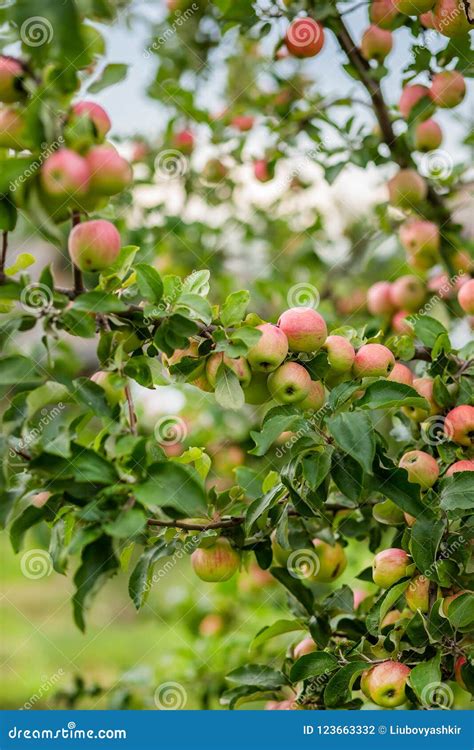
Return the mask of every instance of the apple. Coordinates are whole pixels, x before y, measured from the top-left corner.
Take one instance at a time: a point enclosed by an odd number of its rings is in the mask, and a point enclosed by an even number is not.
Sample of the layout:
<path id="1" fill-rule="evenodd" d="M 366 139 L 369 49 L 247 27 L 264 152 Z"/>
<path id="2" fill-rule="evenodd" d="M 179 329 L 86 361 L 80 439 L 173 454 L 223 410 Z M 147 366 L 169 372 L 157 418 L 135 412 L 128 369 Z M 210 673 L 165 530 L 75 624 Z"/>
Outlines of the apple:
<path id="1" fill-rule="evenodd" d="M 414 330 L 410 323 L 409 323 L 407 319 L 411 313 L 406 310 L 401 310 L 396 313 L 393 317 L 391 323 L 392 328 L 395 333 L 401 335 L 414 335 Z"/>
<path id="2" fill-rule="evenodd" d="M 303 401 L 309 395 L 311 386 L 311 378 L 307 370 L 301 365 L 295 362 L 286 362 L 275 371 L 269 375 L 268 382 L 268 388 L 272 396 L 278 403 L 285 404 L 297 403 Z"/>
<path id="3" fill-rule="evenodd" d="M 437 0 L 433 10 L 435 27 L 438 32 L 448 37 L 456 37 L 468 33 L 472 28 L 469 23 L 462 0 Z"/>
<path id="4" fill-rule="evenodd" d="M 317 645 L 311 637 L 305 638 L 296 645 L 293 650 L 293 657 L 295 660 L 305 655 L 315 652 L 317 649 Z"/>
<path id="5" fill-rule="evenodd" d="M 390 660 L 376 665 L 370 671 L 367 680 L 367 685 L 370 697 L 376 704 L 388 708 L 395 708 L 403 704 L 406 700 L 405 691 L 406 684 L 411 671 L 409 667 L 399 662 Z"/>
<path id="6" fill-rule="evenodd" d="M 222 616 L 218 614 L 208 614 L 203 618 L 199 624 L 199 634 L 203 637 L 210 637 L 215 636 L 221 634 L 224 628 L 224 621 Z"/>
<path id="7" fill-rule="evenodd" d="M 393 303 L 397 308 L 407 310 L 411 312 L 416 311 L 422 306 L 426 296 L 426 290 L 425 285 L 419 277 L 410 274 L 399 277 L 391 286 L 391 296 Z"/>
<path id="8" fill-rule="evenodd" d="M 467 690 L 467 687 L 463 679 L 461 671 L 464 664 L 466 664 L 467 660 L 465 656 L 459 656 L 456 660 L 454 667 L 455 678 L 457 683 L 462 689 Z"/>
<path id="9" fill-rule="evenodd" d="M 195 142 L 194 136 L 191 130 L 185 129 L 174 134 L 172 140 L 172 145 L 186 155 L 190 155 L 193 151 Z"/>
<path id="10" fill-rule="evenodd" d="M 233 359 L 222 353 L 214 353 L 209 358 L 206 367 L 206 377 L 213 388 L 216 384 L 218 370 L 221 364 L 225 364 L 229 368 L 236 374 L 243 388 L 247 387 L 250 383 L 252 377 L 249 365 L 244 357 Z"/>
<path id="11" fill-rule="evenodd" d="M 87 193 L 89 188 L 91 173 L 86 160 L 68 148 L 61 148 L 49 156 L 42 165 L 40 174 L 41 186 L 47 195 L 56 198 L 83 198 Z"/>
<path id="12" fill-rule="evenodd" d="M 413 218 L 403 223 L 400 228 L 399 233 L 400 241 L 407 253 L 410 265 L 420 270 L 427 270 L 437 263 L 439 259 L 440 239 L 440 233 L 439 228 L 434 222 Z"/>
<path id="13" fill-rule="evenodd" d="M 405 512 L 404 513 L 404 518 L 407 525 L 407 526 L 411 528 L 415 523 L 417 518 Z"/>
<path id="14" fill-rule="evenodd" d="M 22 150 L 27 148 L 27 131 L 26 122 L 22 112 L 13 108 L 2 108 L 0 111 L 0 147 L 16 150 Z"/>
<path id="15" fill-rule="evenodd" d="M 443 134 L 441 128 L 435 120 L 429 119 L 418 124 L 415 129 L 414 140 L 416 149 L 423 152 L 427 152 L 438 149 L 441 145 L 443 140 Z"/>
<path id="16" fill-rule="evenodd" d="M 316 572 L 310 578 L 317 582 L 329 583 L 337 579 L 344 571 L 347 565 L 347 559 L 344 549 L 339 543 L 335 543 L 333 546 L 319 539 L 313 539 L 314 548 L 319 561 L 319 566 Z"/>
<path id="17" fill-rule="evenodd" d="M 447 437 L 453 442 L 459 445 L 470 447 L 474 446 L 474 406 L 465 404 L 454 408 L 448 412 L 445 419 L 444 426 L 444 430 Z"/>
<path id="18" fill-rule="evenodd" d="M 288 50 L 292 55 L 299 58 L 312 57 L 318 54 L 321 50 L 324 44 L 324 31 L 323 26 L 310 17 L 304 17 L 293 20 L 288 29 L 285 36 L 285 43 Z"/>
<path id="19" fill-rule="evenodd" d="M 265 323 L 257 326 L 257 330 L 261 331 L 261 336 L 259 340 L 250 350 L 247 355 L 247 359 L 251 369 L 255 372 L 263 372 L 270 373 L 277 369 L 285 359 L 288 353 L 288 340 L 286 336 L 280 328 L 270 323 Z"/>
<path id="20" fill-rule="evenodd" d="M 450 466 L 446 472 L 445 476 L 449 477 L 456 473 L 460 472 L 469 471 L 474 471 L 474 460 L 465 459 L 467 460 L 461 460 L 456 462 Z"/>
<path id="21" fill-rule="evenodd" d="M 368 698 L 370 698 L 369 687 L 368 680 L 370 672 L 370 669 L 366 669 L 361 675 L 360 680 L 360 688 L 364 695 Z"/>
<path id="22" fill-rule="evenodd" d="M 52 493 L 47 491 L 43 491 L 34 495 L 31 499 L 31 503 L 34 507 L 38 508 L 42 508 L 48 501 L 52 495 Z"/>
<path id="23" fill-rule="evenodd" d="M 431 88 L 431 96 L 436 105 L 441 108 L 453 108 L 459 105 L 463 100 L 466 94 L 466 84 L 463 75 L 457 71 L 443 71 L 433 76 Z"/>
<path id="24" fill-rule="evenodd" d="M 434 4 L 434 0 L 394 0 L 394 4 L 398 12 L 408 15 L 415 15 L 417 16 L 431 10 Z"/>
<path id="25" fill-rule="evenodd" d="M 22 80 L 25 72 L 22 63 L 13 57 L 1 55 L 0 58 L 0 101 L 7 103 L 18 101 L 23 97 L 22 85 Z"/>
<path id="26" fill-rule="evenodd" d="M 458 293 L 458 300 L 459 304 L 463 311 L 470 315 L 474 314 L 474 279 L 471 279 L 462 285 Z"/>
<path id="27" fill-rule="evenodd" d="M 417 612 L 418 609 L 423 613 L 427 613 L 429 610 L 429 605 L 430 583 L 429 579 L 422 575 L 418 575 L 412 579 L 405 593 L 406 603 L 412 612 Z"/>
<path id="28" fill-rule="evenodd" d="M 130 184 L 132 177 L 132 170 L 129 163 L 122 157 L 118 153 L 114 147 L 110 145 L 104 144 L 92 148 L 86 156 L 86 160 L 91 174 L 90 185 L 91 191 L 95 194 L 108 196 L 116 194 L 122 191 Z"/>
<path id="29" fill-rule="evenodd" d="M 385 30 L 376 25 L 372 25 L 363 33 L 361 44 L 361 54 L 368 61 L 373 60 L 382 63 L 392 50 L 393 46 L 393 36 L 391 31 Z"/>
<path id="30" fill-rule="evenodd" d="M 375 24 L 381 28 L 387 29 L 391 29 L 395 20 L 396 20 L 399 14 L 394 4 L 394 0 L 372 0 L 369 9 L 369 15 L 371 23 Z"/>
<path id="31" fill-rule="evenodd" d="M 310 353 L 319 350 L 324 343 L 327 337 L 327 327 L 324 319 L 317 311 L 312 308 L 306 307 L 294 307 L 284 312 L 280 317 L 278 324 L 279 328 L 285 335 L 288 341 L 290 351 Z"/>
<path id="32" fill-rule="evenodd" d="M 387 377 L 390 373 L 395 365 L 395 359 L 391 351 L 383 345 L 379 344 L 369 344 L 364 345 L 357 351 L 354 362 L 353 371 L 354 375 L 359 378 L 366 377 Z"/>
<path id="33" fill-rule="evenodd" d="M 74 227 L 69 236 L 68 245 L 69 254 L 76 267 L 85 272 L 95 272 L 105 270 L 114 263 L 120 253 L 121 245 L 121 240 L 119 232 L 111 222 L 104 220 L 93 220 L 78 224 Z"/>
<path id="34" fill-rule="evenodd" d="M 382 316 L 391 315 L 394 310 L 394 306 L 391 293 L 391 283 L 387 281 L 379 281 L 374 284 L 368 289 L 367 296 L 367 308 L 372 315 Z"/>
<path id="35" fill-rule="evenodd" d="M 328 362 L 330 366 L 332 373 L 342 373 L 349 372 L 352 368 L 355 358 L 355 350 L 351 343 L 345 337 L 338 335 L 331 335 L 326 338 L 322 348 L 327 352 Z"/>
<path id="36" fill-rule="evenodd" d="M 418 117 L 425 120 L 429 118 L 433 109 L 433 106 L 430 94 L 430 90 L 425 86 L 420 84 L 415 84 L 411 85 L 406 85 L 403 90 L 400 98 L 398 107 L 404 119 L 409 119 L 411 113 L 421 100 L 425 99 L 426 107 Z"/>
<path id="37" fill-rule="evenodd" d="M 354 609 L 357 609 L 363 600 L 367 598 L 368 594 L 364 591 L 360 589 L 353 589 L 353 605 Z"/>
<path id="38" fill-rule="evenodd" d="M 411 386 L 413 385 L 413 374 L 407 366 L 397 362 L 388 377 L 388 380 L 399 383 L 404 384 Z"/>
<path id="39" fill-rule="evenodd" d="M 235 574 L 239 567 L 240 563 L 240 555 L 227 538 L 220 536 L 211 546 L 205 547 L 199 547 L 191 554 L 191 561 L 195 574 L 202 580 L 208 582 L 220 582 L 229 580 Z"/>
<path id="40" fill-rule="evenodd" d="M 230 125 L 241 132 L 247 132 L 252 129 L 255 120 L 253 116 L 247 115 L 237 115 L 232 119 Z"/>
<path id="41" fill-rule="evenodd" d="M 109 372 L 99 371 L 90 376 L 90 380 L 94 382 L 102 388 L 105 392 L 106 398 L 111 406 L 115 406 L 124 400 L 125 396 L 125 389 L 121 386 L 117 387 L 114 383 L 114 374 Z"/>
<path id="42" fill-rule="evenodd" d="M 326 397 L 324 385 L 321 381 L 311 381 L 308 394 L 302 401 L 298 402 L 298 406 L 304 411 L 310 411 L 317 412 L 323 407 Z"/>
<path id="43" fill-rule="evenodd" d="M 251 405 L 260 405 L 265 403 L 270 400 L 271 397 L 268 389 L 267 380 L 268 378 L 266 374 L 262 373 L 253 373 L 249 385 L 244 389 L 245 401 Z"/>
<path id="44" fill-rule="evenodd" d="M 435 18 L 434 14 L 432 10 L 425 13 L 419 15 L 419 20 L 423 27 L 427 29 L 435 29 Z"/>
<path id="45" fill-rule="evenodd" d="M 214 158 L 208 160 L 202 169 L 202 176 L 204 180 L 210 183 L 219 183 L 227 177 L 228 169 L 219 158 Z"/>
<path id="46" fill-rule="evenodd" d="M 434 380 L 428 377 L 424 377 L 422 378 L 415 378 L 413 381 L 413 387 L 419 394 L 421 396 L 427 400 L 429 404 L 429 410 L 413 406 L 406 406 L 402 407 L 403 412 L 408 416 L 415 421 L 422 421 L 428 416 L 433 416 L 440 413 L 442 410 L 440 406 L 436 403 L 433 397 Z"/>
<path id="47" fill-rule="evenodd" d="M 268 160 L 264 159 L 259 159 L 254 162 L 254 175 L 256 179 L 260 182 L 264 183 L 272 180 L 273 176 L 272 172 L 269 168 Z"/>
<path id="48" fill-rule="evenodd" d="M 82 101 L 73 105 L 72 110 L 73 114 L 79 117 L 84 117 L 89 119 L 93 126 L 97 136 L 102 141 L 111 128 L 111 121 L 105 110 L 97 103 L 90 101 Z"/>
<path id="49" fill-rule="evenodd" d="M 436 460 L 429 454 L 423 451 L 417 450 L 413 450 L 404 454 L 400 460 L 399 467 L 406 470 L 408 474 L 408 482 L 418 484 L 423 489 L 427 489 L 433 486 L 439 476 L 439 467 Z"/>
<path id="50" fill-rule="evenodd" d="M 427 197 L 427 185 L 424 179 L 413 169 L 401 169 L 388 183 L 389 197 L 390 203 L 395 206 L 401 208 L 409 208 L 422 202 Z"/>
<path id="51" fill-rule="evenodd" d="M 441 609 L 442 614 L 447 617 L 449 613 L 449 609 L 452 602 L 459 597 L 468 592 L 465 590 L 461 590 L 444 598 L 443 599 Z"/>
<path id="52" fill-rule="evenodd" d="M 388 612 L 383 619 L 380 626 L 382 631 L 385 628 L 395 624 L 401 619 L 406 619 L 407 615 L 402 613 L 399 609 L 395 609 Z"/>
<path id="53" fill-rule="evenodd" d="M 395 548 L 388 548 L 376 554 L 373 563 L 373 580 L 376 585 L 384 589 L 390 588 L 394 584 L 402 578 L 407 575 L 407 568 L 409 564 L 409 556 L 403 549 Z"/>
<path id="54" fill-rule="evenodd" d="M 373 517 L 380 523 L 393 526 L 402 524 L 404 520 L 403 512 L 392 500 L 388 499 L 384 501 L 378 502 L 373 506 L 372 511 Z"/>

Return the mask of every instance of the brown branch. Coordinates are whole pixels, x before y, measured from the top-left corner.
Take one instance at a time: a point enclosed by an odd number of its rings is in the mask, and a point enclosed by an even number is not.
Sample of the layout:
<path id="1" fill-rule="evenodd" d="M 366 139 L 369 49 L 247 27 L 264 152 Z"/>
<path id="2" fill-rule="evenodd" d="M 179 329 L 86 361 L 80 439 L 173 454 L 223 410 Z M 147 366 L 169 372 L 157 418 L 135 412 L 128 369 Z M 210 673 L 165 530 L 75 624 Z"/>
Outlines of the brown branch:
<path id="1" fill-rule="evenodd" d="M 3 284 L 5 280 L 5 269 L 6 259 L 8 247 L 8 232 L 3 230 L 2 237 L 2 247 L 0 261 L 0 280 Z"/>
<path id="2" fill-rule="evenodd" d="M 131 391 L 129 384 L 125 385 L 125 394 L 128 406 L 130 430 L 133 435 L 137 435 L 137 421 Z"/>
<path id="3" fill-rule="evenodd" d="M 241 516 L 218 521 L 214 521 L 207 524 L 189 523 L 182 521 L 164 521 L 157 519 L 148 519 L 147 525 L 167 528 L 176 528 L 186 530 L 190 530 L 203 531 L 213 529 L 231 528 L 243 524 L 245 520 L 245 518 Z"/>

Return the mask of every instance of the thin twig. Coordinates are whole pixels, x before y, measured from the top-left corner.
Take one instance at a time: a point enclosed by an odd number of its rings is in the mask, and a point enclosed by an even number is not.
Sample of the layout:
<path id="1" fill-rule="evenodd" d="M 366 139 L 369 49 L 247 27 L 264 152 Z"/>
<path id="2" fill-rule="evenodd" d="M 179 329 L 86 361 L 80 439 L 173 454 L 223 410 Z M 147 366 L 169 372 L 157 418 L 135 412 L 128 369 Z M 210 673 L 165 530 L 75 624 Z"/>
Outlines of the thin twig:
<path id="1" fill-rule="evenodd" d="M 2 248 L 0 260 L 0 279 L 2 283 L 5 281 L 5 269 L 6 259 L 8 247 L 8 232 L 3 230 L 2 237 Z"/>
<path id="2" fill-rule="evenodd" d="M 73 275 L 74 295 L 77 296 L 81 294 L 85 291 L 83 280 L 82 273 L 74 264 L 73 267 Z M 78 225 L 81 220 L 79 211 L 72 211 L 72 226 L 74 227 Z"/>
<path id="3" fill-rule="evenodd" d="M 133 435 L 137 435 L 137 421 L 131 391 L 129 384 L 125 385 L 125 394 L 128 405 L 129 417 L 130 430 Z"/>

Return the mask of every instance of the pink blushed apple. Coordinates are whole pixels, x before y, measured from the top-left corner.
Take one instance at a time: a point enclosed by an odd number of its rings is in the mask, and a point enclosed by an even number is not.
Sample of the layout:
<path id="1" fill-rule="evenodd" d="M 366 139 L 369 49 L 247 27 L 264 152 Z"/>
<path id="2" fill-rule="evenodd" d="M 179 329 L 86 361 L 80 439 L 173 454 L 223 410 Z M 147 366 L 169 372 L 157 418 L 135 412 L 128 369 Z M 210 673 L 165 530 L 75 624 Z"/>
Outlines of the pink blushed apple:
<path id="1" fill-rule="evenodd" d="M 356 354 L 353 367 L 354 376 L 359 378 L 366 377 L 387 377 L 390 373 L 395 365 L 395 359 L 391 351 L 383 345 L 379 344 L 366 344 L 361 347 Z"/>
<path id="2" fill-rule="evenodd" d="M 406 470 L 408 474 L 408 478 L 409 482 L 417 484 L 423 489 L 427 489 L 433 486 L 439 476 L 439 467 L 436 460 L 429 454 L 423 451 L 417 450 L 413 450 L 404 454 L 400 460 L 399 467 Z"/>
<path id="3" fill-rule="evenodd" d="M 413 373 L 407 366 L 397 362 L 388 377 L 388 380 L 410 386 L 412 386 L 413 382 Z"/>
<path id="4" fill-rule="evenodd" d="M 18 60 L 12 57 L 2 55 L 0 58 L 0 101 L 7 103 L 18 101 L 24 96 L 21 88 L 21 82 L 25 72 L 22 63 Z"/>
<path id="5" fill-rule="evenodd" d="M 79 224 L 73 228 L 69 236 L 68 245 L 69 254 L 76 267 L 85 272 L 92 272 L 101 271 L 112 265 L 120 254 L 121 240 L 119 232 L 111 222 L 104 220 L 93 220 Z"/>
<path id="6" fill-rule="evenodd" d="M 404 86 L 399 103 L 399 109 L 404 119 L 408 119 L 412 111 L 422 100 L 426 100 L 426 109 L 420 114 L 420 119 L 427 119 L 429 118 L 433 108 L 430 95 L 430 90 L 425 86 L 418 84 Z"/>
<path id="7" fill-rule="evenodd" d="M 286 336 L 280 328 L 270 323 L 265 323 L 257 326 L 256 330 L 261 331 L 261 336 L 258 342 L 248 351 L 247 359 L 253 372 L 263 372 L 270 373 L 278 368 L 287 356 L 288 352 L 288 340 Z"/>
<path id="8" fill-rule="evenodd" d="M 420 123 L 416 127 L 414 137 L 415 145 L 416 149 L 423 152 L 427 152 L 438 149 L 441 145 L 443 140 L 443 134 L 440 126 L 433 119 L 429 119 Z"/>
<path id="9" fill-rule="evenodd" d="M 90 169 L 85 159 L 69 149 L 61 148 L 48 157 L 42 166 L 40 176 L 42 187 L 47 195 L 56 198 L 75 198 L 80 199 L 86 195 L 90 185 Z"/>
<path id="10" fill-rule="evenodd" d="M 446 416 L 444 424 L 444 430 L 448 439 L 459 445 L 470 447 L 474 446 L 474 406 L 465 404 L 456 407 L 450 411 Z"/>
<path id="11" fill-rule="evenodd" d="M 195 574 L 202 580 L 208 582 L 220 582 L 229 580 L 236 572 L 240 565 L 240 555 L 227 538 L 221 537 L 208 547 L 199 547 L 191 554 L 191 561 Z"/>
<path id="12" fill-rule="evenodd" d="M 106 111 L 97 103 L 90 101 L 81 101 L 73 105 L 72 110 L 73 114 L 79 117 L 87 117 L 92 123 L 97 135 L 101 139 L 103 139 L 109 131 L 111 127 L 111 121 Z"/>
<path id="13" fill-rule="evenodd" d="M 370 671 L 367 680 L 367 686 L 370 697 L 376 704 L 386 708 L 395 708 L 403 704 L 406 700 L 405 689 L 407 681 L 411 671 L 409 667 L 402 663 L 395 661 L 388 661 L 375 665 Z"/>
<path id="14" fill-rule="evenodd" d="M 311 384 L 311 378 L 307 370 L 301 365 L 295 362 L 287 362 L 271 373 L 268 379 L 268 388 L 273 398 L 279 403 L 286 404 L 302 402 L 309 395 Z"/>
<path id="15" fill-rule="evenodd" d="M 298 58 L 313 57 L 319 53 L 323 47 L 325 38 L 323 26 L 319 23 L 310 17 L 300 17 L 291 22 L 285 36 L 285 43 L 290 54 Z"/>
<path id="16" fill-rule="evenodd" d="M 457 71 L 444 71 L 435 75 L 432 80 L 431 91 L 431 96 L 436 105 L 441 108 L 453 108 L 459 105 L 463 100 L 466 94 L 466 84 L 463 75 Z"/>
<path id="17" fill-rule="evenodd" d="M 327 352 L 328 362 L 333 373 L 340 373 L 349 372 L 353 365 L 355 358 L 355 350 L 351 343 L 345 337 L 338 335 L 331 335 L 326 338 L 322 348 Z"/>
<path id="18" fill-rule="evenodd" d="M 470 315 L 474 314 L 474 279 L 470 279 L 470 280 L 463 284 L 460 289 L 458 293 L 458 300 L 459 304 L 463 311 Z"/>
<path id="19" fill-rule="evenodd" d="M 402 169 L 389 181 L 388 186 L 390 203 L 395 206 L 401 208 L 410 208 L 422 202 L 427 197 L 427 185 L 423 177 L 413 169 Z"/>
<path id="20" fill-rule="evenodd" d="M 393 36 L 391 31 L 385 30 L 375 25 L 370 25 L 363 34 L 361 44 L 361 52 L 363 57 L 368 61 L 375 60 L 382 63 L 389 54 L 393 47 Z"/>
<path id="21" fill-rule="evenodd" d="M 461 460 L 456 462 L 450 466 L 446 472 L 445 476 L 450 477 L 459 472 L 470 471 L 474 471 L 474 460 L 467 459 Z"/>
<path id="22" fill-rule="evenodd" d="M 395 307 L 392 299 L 391 288 L 392 286 L 390 282 L 386 281 L 379 281 L 372 285 L 367 292 L 367 308 L 372 315 L 383 316 L 393 314 Z"/>
<path id="23" fill-rule="evenodd" d="M 384 589 L 389 588 L 407 574 L 407 568 L 409 564 L 409 556 L 403 549 L 397 548 L 390 548 L 377 553 L 373 562 L 373 580 L 376 585 Z"/>
<path id="24" fill-rule="evenodd" d="M 100 145 L 91 149 L 87 155 L 86 159 L 91 174 L 90 185 L 90 189 L 94 194 L 108 196 L 116 194 L 124 190 L 131 181 L 132 177 L 132 170 L 128 162 L 122 157 L 118 153 L 114 147 L 109 145 Z"/>
<path id="25" fill-rule="evenodd" d="M 304 307 L 295 307 L 284 312 L 279 318 L 278 325 L 287 338 L 290 351 L 310 353 L 319 350 L 324 343 L 327 337 L 327 327 L 324 319 L 317 311 L 312 308 Z"/>

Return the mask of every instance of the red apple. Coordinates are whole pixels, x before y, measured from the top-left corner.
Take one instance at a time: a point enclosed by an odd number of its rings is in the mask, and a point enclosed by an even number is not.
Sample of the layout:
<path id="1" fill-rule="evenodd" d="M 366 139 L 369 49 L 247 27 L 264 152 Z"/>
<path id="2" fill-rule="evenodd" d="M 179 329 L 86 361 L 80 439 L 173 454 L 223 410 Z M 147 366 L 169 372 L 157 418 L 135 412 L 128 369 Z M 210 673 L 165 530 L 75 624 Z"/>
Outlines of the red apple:
<path id="1" fill-rule="evenodd" d="M 467 471 L 474 471 L 474 460 L 470 459 L 462 460 L 456 462 L 450 466 L 446 472 L 445 476 L 449 477 L 454 475 L 455 473 Z"/>
<path id="2" fill-rule="evenodd" d="M 241 132 L 246 132 L 252 129 L 254 122 L 254 117 L 249 115 L 236 115 L 231 121 L 230 125 Z"/>
<path id="3" fill-rule="evenodd" d="M 446 416 L 444 424 L 444 430 L 447 437 L 455 443 L 463 446 L 470 447 L 474 446 L 474 407 L 466 404 L 454 408 Z"/>
<path id="4" fill-rule="evenodd" d="M 324 30 L 321 24 L 309 17 L 297 18 L 290 24 L 285 37 L 285 43 L 290 53 L 294 56 L 299 58 L 312 57 L 318 54 L 321 50 L 324 44 Z"/>
<path id="5" fill-rule="evenodd" d="M 393 36 L 391 31 L 385 30 L 375 25 L 370 25 L 363 35 L 361 45 L 361 52 L 363 57 L 368 61 L 375 60 L 382 63 L 392 50 L 393 46 Z"/>
<path id="6" fill-rule="evenodd" d="M 410 315 L 410 311 L 404 310 L 399 310 L 393 317 L 391 322 L 392 328 L 395 333 L 399 335 L 414 335 L 414 330 L 410 323 L 409 323 L 407 319 Z"/>
<path id="7" fill-rule="evenodd" d="M 86 196 L 90 182 L 90 169 L 85 159 L 69 149 L 61 148 L 49 156 L 41 167 L 41 185 L 47 195 L 56 198 L 75 198 L 79 199 Z"/>
<path id="8" fill-rule="evenodd" d="M 443 140 L 443 134 L 439 125 L 432 118 L 425 121 L 418 123 L 415 130 L 415 145 L 416 149 L 423 152 L 427 152 L 438 149 L 441 145 Z"/>
<path id="9" fill-rule="evenodd" d="M 391 351 L 386 347 L 380 344 L 366 344 L 361 347 L 356 354 L 354 362 L 353 371 L 355 377 L 387 377 L 390 373 L 395 365 L 395 359 Z"/>
<path id="10" fill-rule="evenodd" d="M 405 384 L 411 386 L 413 385 L 413 374 L 407 366 L 397 362 L 388 377 L 388 380 L 399 383 Z"/>
<path id="11" fill-rule="evenodd" d="M 119 232 L 111 222 L 104 220 L 93 220 L 79 224 L 73 228 L 69 236 L 68 245 L 69 254 L 76 267 L 85 272 L 92 272 L 101 271 L 112 265 L 118 257 L 121 247 L 121 240 Z"/>
<path id="12" fill-rule="evenodd" d="M 220 582 L 229 580 L 235 573 L 238 569 L 240 564 L 240 555 L 227 538 L 221 537 L 208 547 L 199 547 L 191 554 L 191 560 L 194 571 L 201 580 L 208 582 Z"/>
<path id="13" fill-rule="evenodd" d="M 271 373 L 268 379 L 268 388 L 273 398 L 278 402 L 284 404 L 297 403 L 302 401 L 309 395 L 311 384 L 311 378 L 307 370 L 301 365 L 295 362 L 287 362 Z"/>
<path id="14" fill-rule="evenodd" d="M 432 10 L 424 13 L 419 16 L 419 20 L 423 27 L 427 29 L 435 29 L 435 18 L 434 14 Z"/>
<path id="15" fill-rule="evenodd" d="M 109 131 L 111 127 L 111 122 L 109 117 L 105 110 L 97 103 L 90 101 L 82 101 L 73 105 L 72 110 L 77 117 L 87 117 L 92 122 L 98 138 L 103 139 Z"/>
<path id="16" fill-rule="evenodd" d="M 407 568 L 409 564 L 409 556 L 403 549 L 395 548 L 390 548 L 377 553 L 373 562 L 373 580 L 376 585 L 384 589 L 389 588 L 399 580 L 407 575 Z"/>
<path id="17" fill-rule="evenodd" d="M 453 108 L 459 105 L 463 100 L 466 94 L 466 84 L 463 75 L 457 71 L 444 71 L 433 76 L 430 94 L 433 100 L 438 107 L 445 108 Z"/>
<path id="18" fill-rule="evenodd" d="M 179 150 L 184 154 L 189 155 L 191 154 L 194 148 L 195 140 L 194 136 L 191 130 L 185 129 L 174 134 L 172 141 L 173 146 Z"/>
<path id="19" fill-rule="evenodd" d="M 467 663 L 467 660 L 465 656 L 461 656 L 457 658 L 454 668 L 456 682 L 457 682 L 459 686 L 465 690 L 468 690 L 462 676 L 461 672 L 463 665 Z"/>
<path id="20" fill-rule="evenodd" d="M 256 179 L 260 182 L 264 183 L 273 180 L 273 175 L 269 168 L 268 161 L 265 159 L 259 159 L 254 162 L 254 175 Z"/>
<path id="21" fill-rule="evenodd" d="M 386 708 L 395 708 L 403 704 L 406 700 L 405 689 L 410 672 L 410 668 L 404 664 L 394 661 L 387 661 L 374 666 L 370 671 L 367 680 L 367 686 L 371 700 L 377 704 Z"/>
<path id="22" fill-rule="evenodd" d="M 296 660 L 303 656 L 314 652 L 317 650 L 317 646 L 313 639 L 308 637 L 301 641 L 294 647 L 293 652 L 293 658 Z"/>
<path id="23" fill-rule="evenodd" d="M 269 373 L 277 369 L 285 359 L 288 353 L 288 340 L 286 336 L 279 327 L 269 323 L 265 323 L 256 327 L 262 334 L 258 342 L 248 351 L 247 359 L 253 372 L 264 372 Z"/>
<path id="24" fill-rule="evenodd" d="M 459 304 L 464 311 L 468 314 L 474 314 L 474 279 L 470 279 L 470 280 L 463 284 L 458 293 L 458 300 Z"/>
<path id="25" fill-rule="evenodd" d="M 277 325 L 287 338 L 290 351 L 310 353 L 319 350 L 324 343 L 327 337 L 327 327 L 323 317 L 316 311 L 312 308 L 302 307 L 295 307 L 284 312 L 280 317 Z"/>
<path id="26" fill-rule="evenodd" d="M 23 97 L 23 93 L 21 85 L 24 74 L 24 69 L 22 63 L 18 60 L 12 57 L 2 55 L 0 58 L 0 101 L 7 103 L 18 101 Z"/>
<path id="27" fill-rule="evenodd" d="M 429 118 L 433 108 L 429 90 L 426 86 L 418 84 L 414 84 L 412 85 L 406 85 L 403 90 L 399 103 L 399 109 L 404 119 L 408 119 L 412 111 L 422 99 L 426 99 L 426 110 L 419 115 L 420 119 L 427 119 Z"/>
<path id="28" fill-rule="evenodd" d="M 108 196 L 116 194 L 122 191 L 130 184 L 132 177 L 132 171 L 128 162 L 122 157 L 118 153 L 114 147 L 110 145 L 100 145 L 91 149 L 87 155 L 86 160 L 91 173 L 90 188 L 94 194 Z"/>
<path id="29" fill-rule="evenodd" d="M 394 306 L 391 293 L 391 283 L 387 281 L 379 281 L 372 285 L 367 292 L 367 308 L 372 315 L 383 316 L 392 314 L 394 310 Z"/>

